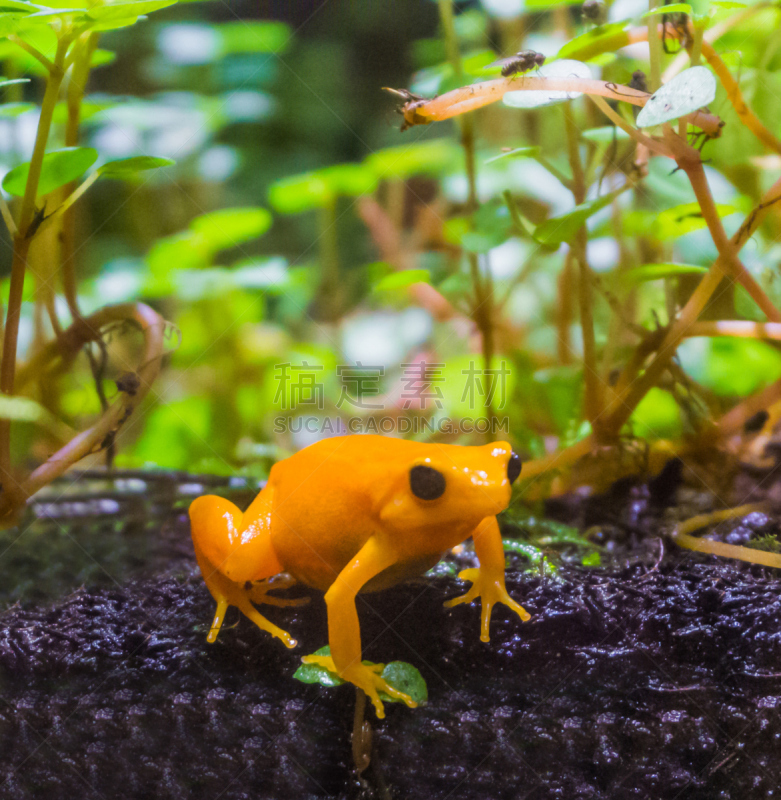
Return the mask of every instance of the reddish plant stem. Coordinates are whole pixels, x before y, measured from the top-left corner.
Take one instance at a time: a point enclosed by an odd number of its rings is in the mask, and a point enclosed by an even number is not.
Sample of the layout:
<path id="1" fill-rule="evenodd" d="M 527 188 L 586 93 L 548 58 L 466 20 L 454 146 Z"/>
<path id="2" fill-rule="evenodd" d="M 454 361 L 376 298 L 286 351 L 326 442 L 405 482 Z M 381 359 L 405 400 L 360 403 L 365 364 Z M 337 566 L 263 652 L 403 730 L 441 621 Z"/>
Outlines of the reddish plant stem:
<path id="1" fill-rule="evenodd" d="M 144 398 L 160 370 L 164 349 L 165 320 L 150 307 L 139 302 L 104 308 L 89 317 L 79 319 L 64 332 L 61 341 L 53 343 L 36 358 L 37 362 L 42 365 L 58 355 L 76 354 L 86 342 L 100 340 L 101 330 L 107 324 L 132 320 L 140 327 L 144 337 L 144 348 L 140 366 L 135 370 L 139 380 L 137 391 L 132 395 L 124 393 L 106 411 L 93 426 L 78 435 L 34 471 L 21 485 L 12 487 L 3 494 L 0 506 L 0 518 L 6 518 L 16 513 L 31 495 L 63 473 L 71 466 L 92 452 L 120 427 Z M 67 344 L 68 353 L 62 353 L 63 342 Z"/>

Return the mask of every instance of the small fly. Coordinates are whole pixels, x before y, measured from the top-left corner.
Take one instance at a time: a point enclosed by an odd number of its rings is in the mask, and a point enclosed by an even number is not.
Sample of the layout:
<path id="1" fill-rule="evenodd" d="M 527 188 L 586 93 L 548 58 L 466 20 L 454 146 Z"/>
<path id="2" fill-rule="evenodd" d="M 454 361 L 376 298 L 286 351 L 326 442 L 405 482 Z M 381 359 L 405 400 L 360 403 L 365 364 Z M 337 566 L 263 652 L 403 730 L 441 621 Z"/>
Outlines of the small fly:
<path id="1" fill-rule="evenodd" d="M 501 76 L 508 77 L 527 72 L 535 67 L 540 68 L 544 63 L 546 57 L 541 53 L 531 50 L 525 50 L 517 53 L 511 57 L 499 60 L 489 66 L 501 66 Z"/>

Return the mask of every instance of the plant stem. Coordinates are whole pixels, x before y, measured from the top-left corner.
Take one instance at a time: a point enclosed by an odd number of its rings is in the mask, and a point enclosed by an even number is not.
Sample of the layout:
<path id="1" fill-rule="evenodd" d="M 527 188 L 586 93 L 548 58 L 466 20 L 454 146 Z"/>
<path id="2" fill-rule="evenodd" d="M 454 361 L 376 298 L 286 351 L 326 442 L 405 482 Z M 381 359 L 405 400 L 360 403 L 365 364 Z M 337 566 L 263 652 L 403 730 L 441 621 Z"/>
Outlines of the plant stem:
<path id="1" fill-rule="evenodd" d="M 490 80 L 464 86 L 433 98 L 420 105 L 414 104 L 414 113 L 405 113 L 405 121 L 411 126 L 449 119 L 498 101 L 509 91 L 554 91 L 577 92 L 599 96 L 640 106 L 644 106 L 651 94 L 622 85 L 591 79 L 569 78 L 551 78 L 523 75 L 506 78 Z M 717 136 L 722 126 L 721 120 L 711 113 L 699 110 L 684 117 L 687 123 L 695 125 L 710 135 Z"/>
<path id="2" fill-rule="evenodd" d="M 606 411 L 611 431 L 618 432 L 650 388 L 654 386 L 672 358 L 679 344 L 691 329 L 725 275 L 727 269 L 721 253 L 700 282 L 675 321 L 667 331 L 654 359 L 636 382 L 633 375 L 622 375 L 615 394 Z M 752 211 L 729 242 L 737 253 L 758 228 L 769 208 L 781 199 L 781 179 L 779 179 L 765 195 L 759 206 Z M 781 396 L 781 380 L 758 395 L 760 405 L 753 411 L 766 407 L 772 397 Z M 740 415 L 734 408 L 719 424 L 727 427 L 734 426 L 733 419 Z"/>
<path id="3" fill-rule="evenodd" d="M 20 317 L 27 258 L 30 242 L 27 233 L 36 210 L 35 204 L 39 181 L 53 114 L 64 73 L 63 64 L 68 46 L 68 41 L 59 40 L 54 62 L 48 77 L 44 94 L 33 153 L 31 160 L 14 243 L 7 315 L 4 336 L 2 358 L 0 365 L 0 392 L 8 396 L 13 394 Z M 11 480 L 10 420 L 3 418 L 0 422 L 0 472 L 6 489 L 11 489 L 7 482 Z"/>
<path id="4" fill-rule="evenodd" d="M 657 15 L 652 15 L 647 18 L 647 33 L 649 49 L 649 64 L 648 87 L 651 93 L 655 92 L 661 85 L 661 70 L 662 48 L 661 40 L 659 34 L 659 25 Z M 658 5 L 657 0 L 649 0 L 649 11 L 653 11 Z"/>
<path id="5" fill-rule="evenodd" d="M 91 428 L 79 434 L 34 471 L 22 484 L 9 486 L 0 499 L 0 519 L 6 519 L 19 510 L 31 495 L 63 473 L 75 463 L 103 445 L 107 438 L 117 431 L 147 394 L 160 369 L 164 350 L 165 320 L 151 308 L 141 303 L 103 308 L 91 316 L 78 320 L 63 333 L 62 341 L 72 348 L 71 355 L 75 356 L 85 343 L 99 340 L 103 326 L 132 319 L 142 331 L 144 338 L 144 349 L 139 366 L 135 370 L 139 380 L 138 388 L 134 395 L 124 393 L 100 418 Z M 60 343 L 54 342 L 38 356 L 38 363 L 43 364 L 62 352 Z"/>
<path id="6" fill-rule="evenodd" d="M 78 145 L 81 114 L 81 106 L 90 71 L 92 58 L 98 42 L 98 33 L 91 33 L 78 39 L 72 50 L 73 65 L 71 69 L 67 87 L 67 118 L 65 134 L 65 146 L 70 147 Z M 66 189 L 65 202 L 55 213 L 64 215 L 61 222 L 60 237 L 60 261 L 63 290 L 71 315 L 75 319 L 80 315 L 75 272 L 75 212 L 69 208 L 91 184 L 83 184 L 77 189 L 72 182 Z M 94 173 L 88 180 L 95 180 L 98 174 Z"/>
<path id="7" fill-rule="evenodd" d="M 602 395 L 596 358 L 591 271 L 587 259 L 587 230 L 585 223 L 576 232 L 574 240 L 570 246 L 579 265 L 578 294 L 584 358 L 584 407 L 585 415 L 596 431 L 602 406 Z M 565 125 L 567 137 L 569 164 L 572 174 L 572 192 L 577 207 L 585 202 L 587 192 L 584 172 L 578 147 L 578 132 L 569 104 L 564 107 Z M 565 285 L 564 292 L 570 288 Z"/>
<path id="8" fill-rule="evenodd" d="M 777 153 L 781 154 L 781 142 L 759 119 L 746 103 L 744 99 L 738 83 L 734 79 L 724 63 L 709 42 L 702 40 L 702 53 L 721 82 L 734 109 L 740 118 L 742 123 L 766 146 Z"/>
<path id="9" fill-rule="evenodd" d="M 673 150 L 678 166 L 685 171 L 693 189 L 704 219 L 721 258 L 736 281 L 744 287 L 770 321 L 781 322 L 781 314 L 739 259 L 732 243 L 727 236 L 719 216 L 708 185 L 699 153 L 674 134 L 668 134 L 667 138 L 673 145 Z"/>

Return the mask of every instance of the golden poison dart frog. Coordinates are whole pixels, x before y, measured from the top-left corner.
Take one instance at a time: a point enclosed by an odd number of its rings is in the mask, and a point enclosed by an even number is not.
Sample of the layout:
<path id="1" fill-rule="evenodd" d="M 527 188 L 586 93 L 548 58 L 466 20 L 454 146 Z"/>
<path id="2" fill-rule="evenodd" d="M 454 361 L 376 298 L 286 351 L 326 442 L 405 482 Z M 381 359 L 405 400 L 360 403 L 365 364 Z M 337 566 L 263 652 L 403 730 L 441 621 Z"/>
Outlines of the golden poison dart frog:
<path id="1" fill-rule="evenodd" d="M 361 635 L 355 601 L 358 592 L 384 589 L 431 569 L 448 550 L 472 536 L 480 567 L 462 571 L 458 577 L 473 582 L 468 592 L 447 602 L 446 607 L 482 598 L 481 639 L 488 642 L 492 606 L 501 601 L 526 621 L 530 615 L 508 595 L 505 587 L 503 547 L 496 515 L 510 503 L 511 485 L 521 472 L 521 460 L 504 441 L 479 447 L 423 443 L 366 434 L 324 439 L 275 464 L 265 487 L 244 513 L 228 500 L 215 496 L 198 497 L 189 509 L 195 552 L 203 577 L 218 606 L 207 640 L 214 643 L 229 606 L 235 605 L 260 628 L 281 639 L 290 648 L 297 644 L 288 634 L 260 614 L 253 604 L 292 605 L 296 603 L 266 594 L 281 583 L 268 580 L 285 571 L 296 581 L 325 592 L 331 656 L 305 656 L 304 662 L 320 664 L 363 690 L 373 702 L 379 717 L 385 716 L 378 690 L 415 707 L 411 698 L 387 684 L 379 675 L 383 665 L 362 665 Z"/>

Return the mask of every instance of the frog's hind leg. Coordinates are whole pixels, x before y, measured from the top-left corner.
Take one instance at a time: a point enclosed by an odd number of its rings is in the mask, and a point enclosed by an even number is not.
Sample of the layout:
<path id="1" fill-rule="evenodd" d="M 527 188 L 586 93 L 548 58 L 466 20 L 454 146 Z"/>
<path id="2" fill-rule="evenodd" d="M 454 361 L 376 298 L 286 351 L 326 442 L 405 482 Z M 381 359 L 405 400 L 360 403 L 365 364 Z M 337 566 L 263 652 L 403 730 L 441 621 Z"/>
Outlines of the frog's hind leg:
<path id="1" fill-rule="evenodd" d="M 229 606 L 236 606 L 260 628 L 281 639 L 287 647 L 294 647 L 296 643 L 289 634 L 275 625 L 258 612 L 252 603 L 245 587 L 250 581 L 261 581 L 281 572 L 282 568 L 272 547 L 268 523 L 271 509 L 271 491 L 267 489 L 260 494 L 247 511 L 243 513 L 232 502 L 216 496 L 200 496 L 190 506 L 191 529 L 195 552 L 205 583 L 218 605 L 207 639 L 211 643 L 216 640 Z"/>

